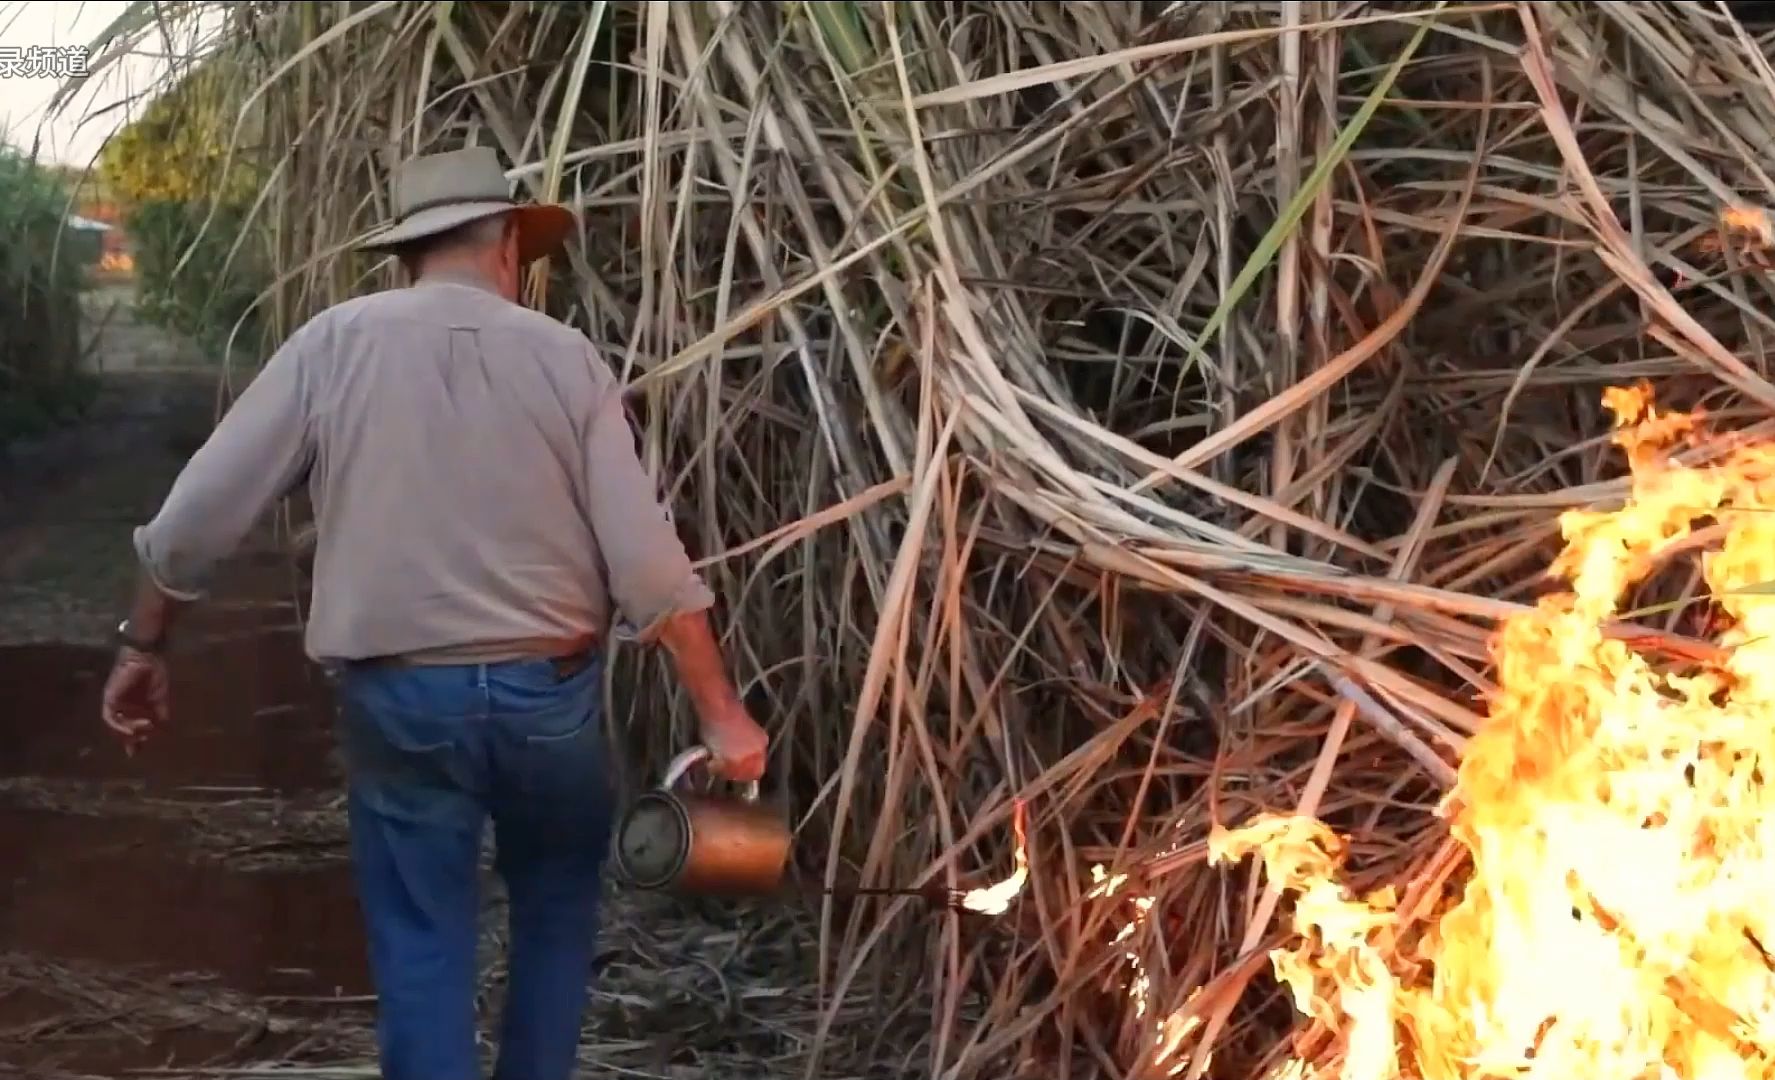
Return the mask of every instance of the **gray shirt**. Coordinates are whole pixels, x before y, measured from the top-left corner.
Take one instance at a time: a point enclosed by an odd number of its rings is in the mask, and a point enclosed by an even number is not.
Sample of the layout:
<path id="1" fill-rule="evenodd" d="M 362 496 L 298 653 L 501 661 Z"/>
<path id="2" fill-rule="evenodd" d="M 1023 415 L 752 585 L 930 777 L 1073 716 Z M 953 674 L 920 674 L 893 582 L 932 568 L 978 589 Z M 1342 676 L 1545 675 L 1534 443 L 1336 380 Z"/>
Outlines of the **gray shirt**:
<path id="1" fill-rule="evenodd" d="M 617 609 L 644 641 L 672 614 L 706 609 L 714 599 L 691 564 L 638 453 L 618 380 L 583 334 L 466 280 L 446 279 L 370 295 L 335 305 L 302 326 L 272 355 L 179 476 L 158 515 L 134 534 L 137 553 L 156 584 L 179 599 L 200 597 L 216 564 L 232 552 L 273 503 L 306 479 L 318 533 L 307 652 L 322 663 L 376 657 L 492 659 L 531 652 L 530 643 L 605 637 Z"/>

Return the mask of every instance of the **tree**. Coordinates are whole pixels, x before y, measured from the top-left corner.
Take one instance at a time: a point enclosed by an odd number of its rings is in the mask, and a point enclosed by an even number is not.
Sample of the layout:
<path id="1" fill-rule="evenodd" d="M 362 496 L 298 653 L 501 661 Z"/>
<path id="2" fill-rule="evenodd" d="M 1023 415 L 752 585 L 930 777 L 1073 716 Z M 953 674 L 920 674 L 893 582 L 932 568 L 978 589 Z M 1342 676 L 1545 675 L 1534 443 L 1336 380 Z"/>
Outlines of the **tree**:
<path id="1" fill-rule="evenodd" d="M 108 141 L 100 154 L 99 173 L 107 188 L 127 206 L 154 202 L 199 203 L 218 199 L 226 206 L 243 206 L 258 192 L 261 178 L 253 150 L 236 144 L 230 154 L 239 107 L 246 95 L 225 57 L 217 56 L 203 62 L 150 102 L 142 117 L 125 126 Z"/>
<path id="2" fill-rule="evenodd" d="M 253 300 L 268 277 L 260 237 L 247 233 L 246 217 L 263 181 L 255 149 L 236 142 L 236 119 L 248 89 L 225 53 L 205 59 L 152 101 L 141 116 L 114 135 L 101 151 L 98 171 L 101 184 L 122 206 L 124 228 L 134 249 L 138 311 L 148 320 L 184 333 L 206 346 L 218 348 L 237 322 L 251 313 Z M 242 140 L 256 134 L 251 126 L 244 128 Z"/>

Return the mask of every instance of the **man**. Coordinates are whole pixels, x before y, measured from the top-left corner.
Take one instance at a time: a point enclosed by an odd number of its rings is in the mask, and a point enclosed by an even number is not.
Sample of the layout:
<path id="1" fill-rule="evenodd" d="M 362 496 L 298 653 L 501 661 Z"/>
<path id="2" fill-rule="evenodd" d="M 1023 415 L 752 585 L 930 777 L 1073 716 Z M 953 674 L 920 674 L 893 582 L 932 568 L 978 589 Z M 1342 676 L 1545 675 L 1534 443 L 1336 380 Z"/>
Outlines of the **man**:
<path id="1" fill-rule="evenodd" d="M 336 673 L 348 780 L 351 845 L 378 998 L 382 1071 L 392 1080 L 467 1080 L 478 1075 L 475 1035 L 477 869 L 484 821 L 490 817 L 510 904 L 510 976 L 496 1075 L 507 1080 L 561 1080 L 571 1073 L 586 997 L 612 810 L 600 739 L 601 672 L 613 608 L 673 658 L 718 774 L 743 782 L 762 775 L 768 742 L 729 682 L 706 612 L 711 603 L 639 461 L 618 381 L 584 336 L 517 303 L 521 269 L 558 248 L 574 222 L 564 207 L 514 203 L 492 150 L 472 148 L 407 161 L 396 178 L 396 221 L 364 243 L 399 255 L 415 281 L 408 287 L 342 302 L 302 326 L 275 353 L 181 473 L 159 513 L 134 535 L 143 573 L 103 700 L 103 720 L 131 747 L 168 720 L 167 670 L 161 654 L 178 610 L 200 597 L 211 573 L 275 501 L 306 479 L 318 530 L 307 652 Z"/>

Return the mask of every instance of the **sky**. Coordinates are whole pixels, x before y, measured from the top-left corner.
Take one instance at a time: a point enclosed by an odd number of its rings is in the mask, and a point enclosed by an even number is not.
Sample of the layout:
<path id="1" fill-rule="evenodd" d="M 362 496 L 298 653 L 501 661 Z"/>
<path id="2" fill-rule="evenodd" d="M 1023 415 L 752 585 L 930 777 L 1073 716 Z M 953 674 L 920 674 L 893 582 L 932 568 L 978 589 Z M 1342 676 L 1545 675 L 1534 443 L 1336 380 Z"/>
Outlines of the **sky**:
<path id="1" fill-rule="evenodd" d="M 153 84 L 166 67 L 164 57 L 144 54 L 126 57 L 92 81 L 54 118 L 47 117 L 46 108 L 62 80 L 55 76 L 26 78 L 10 72 L 0 72 L 0 138 L 28 151 L 34 138 L 40 138 L 39 155 L 45 160 L 74 165 L 88 165 L 106 138 L 141 109 L 146 99 L 129 109 L 118 109 L 82 124 L 83 116 L 92 110 L 124 102 Z M 128 2 L 56 2 L 52 0 L 9 0 L 0 6 L 0 58 L 33 46 L 86 45 L 130 6 Z"/>

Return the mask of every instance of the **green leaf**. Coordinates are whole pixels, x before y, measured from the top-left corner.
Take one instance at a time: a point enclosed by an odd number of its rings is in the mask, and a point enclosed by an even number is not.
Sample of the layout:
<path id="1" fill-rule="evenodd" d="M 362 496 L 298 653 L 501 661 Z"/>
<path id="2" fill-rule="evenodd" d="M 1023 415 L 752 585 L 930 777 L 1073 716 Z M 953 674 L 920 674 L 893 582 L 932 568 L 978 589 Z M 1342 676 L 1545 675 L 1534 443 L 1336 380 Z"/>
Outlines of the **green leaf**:
<path id="1" fill-rule="evenodd" d="M 1333 173 L 1350 151 L 1429 31 L 1431 22 L 1427 19 L 1419 23 L 1414 34 L 1367 96 L 1354 117 L 1339 133 L 1331 148 L 1317 163 L 1308 177 L 1258 244 L 1211 315 L 1195 342 L 1187 343 L 1195 361 L 1205 366 L 1211 363 L 1203 349 L 1224 327 L 1233 310 L 1244 297 L 1258 277 L 1273 261 Z"/>

